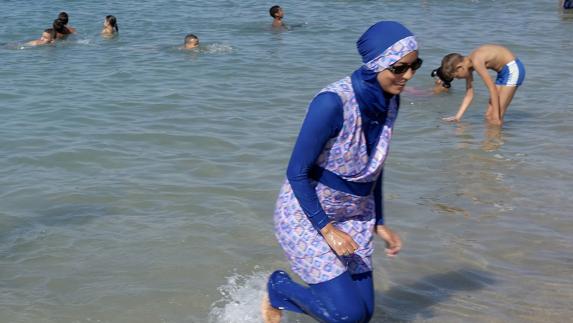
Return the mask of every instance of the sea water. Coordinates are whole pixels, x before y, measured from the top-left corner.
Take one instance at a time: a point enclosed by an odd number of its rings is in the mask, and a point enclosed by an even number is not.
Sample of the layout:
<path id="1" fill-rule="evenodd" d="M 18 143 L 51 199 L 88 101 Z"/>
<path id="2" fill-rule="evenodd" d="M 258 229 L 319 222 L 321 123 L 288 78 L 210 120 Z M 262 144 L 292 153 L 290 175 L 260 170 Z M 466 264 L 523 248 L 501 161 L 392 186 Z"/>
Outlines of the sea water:
<path id="1" fill-rule="evenodd" d="M 2 0 L 0 14 L 0 273 L 0 322 L 256 322 L 267 275 L 275 269 L 289 267 L 274 237 L 272 219 L 275 200 L 283 180 L 288 159 L 309 101 L 321 88 L 349 74 L 361 64 L 354 43 L 370 25 L 381 19 L 401 21 L 417 35 L 424 64 L 405 91 L 385 174 L 384 193 L 386 223 L 401 235 L 405 247 L 396 259 L 385 258 L 380 240 L 375 255 L 376 312 L 373 322 L 415 321 L 450 322 L 566 322 L 573 314 L 572 142 L 573 16 L 560 10 L 556 1 L 364 1 L 290 1 L 282 3 L 289 30 L 272 30 L 268 8 L 277 3 L 266 1 L 46 1 L 29 2 Z M 524 63 L 528 73 L 509 108 L 501 131 L 482 122 L 489 94 L 480 79 L 476 79 L 476 98 L 460 124 L 442 122 L 440 118 L 455 114 L 464 94 L 464 82 L 455 81 L 449 94 L 432 95 L 430 73 L 450 51 L 465 54 L 483 43 L 500 43 L 511 49 Z M 62 10 L 79 33 L 53 46 L 29 47 L 24 43 L 40 36 Z M 99 37 L 105 15 L 116 15 L 120 34 L 111 40 Z M 199 36 L 202 49 L 188 52 L 179 49 L 187 32 Z M 312 322 L 306 316 L 289 314 L 288 322 Z"/>

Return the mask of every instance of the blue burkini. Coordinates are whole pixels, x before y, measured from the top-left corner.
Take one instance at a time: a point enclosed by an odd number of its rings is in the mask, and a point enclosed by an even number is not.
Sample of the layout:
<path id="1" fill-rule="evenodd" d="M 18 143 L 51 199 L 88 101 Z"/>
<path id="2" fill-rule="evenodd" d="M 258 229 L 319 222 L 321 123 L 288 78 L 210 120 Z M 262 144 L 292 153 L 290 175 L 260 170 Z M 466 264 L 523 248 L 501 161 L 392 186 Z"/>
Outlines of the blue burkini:
<path id="1" fill-rule="evenodd" d="M 356 119 L 347 120 L 346 109 L 339 92 L 325 91 L 315 97 L 311 103 L 294 147 L 287 171 L 287 178 L 293 194 L 314 230 L 318 231 L 331 221 L 323 208 L 315 187 L 317 181 L 335 190 L 360 196 L 363 192 L 370 195 L 374 188 L 375 218 L 375 225 L 380 225 L 384 223 L 382 203 L 382 172 L 364 181 L 348 181 L 317 168 L 317 158 L 324 152 L 325 146 L 335 138 L 343 136 L 342 129 L 349 122 L 354 125 Z M 356 100 L 352 103 L 359 111 L 361 122 L 359 126 L 365 138 L 365 153 L 370 157 L 379 152 L 381 139 L 392 125 L 399 107 L 399 95 L 386 94 L 380 86 L 376 77 L 382 71 L 409 53 L 417 49 L 417 43 L 412 33 L 398 22 L 382 21 L 370 27 L 356 43 L 364 64 L 342 83 L 348 85 L 347 91 L 353 93 Z M 309 285 L 307 287 L 295 282 L 283 270 L 277 270 L 270 276 L 267 286 L 271 306 L 278 309 L 304 313 L 321 322 L 369 322 L 374 312 L 374 290 L 371 268 L 364 271 L 352 271 L 343 267 L 339 274 L 329 276 L 331 263 L 326 262 L 322 268 L 329 272 L 323 272 L 327 279 L 317 278 L 316 282 L 306 278 L 315 278 L 312 273 L 305 277 L 300 271 L 295 271 Z M 288 238 L 298 233 L 277 226 L 275 221 L 275 228 L 286 240 L 278 240 L 291 246 Z M 327 252 L 337 259 L 337 255 L 327 246 Z M 327 258 L 311 258 L 319 262 Z M 306 243 L 311 241 L 300 241 Z"/>

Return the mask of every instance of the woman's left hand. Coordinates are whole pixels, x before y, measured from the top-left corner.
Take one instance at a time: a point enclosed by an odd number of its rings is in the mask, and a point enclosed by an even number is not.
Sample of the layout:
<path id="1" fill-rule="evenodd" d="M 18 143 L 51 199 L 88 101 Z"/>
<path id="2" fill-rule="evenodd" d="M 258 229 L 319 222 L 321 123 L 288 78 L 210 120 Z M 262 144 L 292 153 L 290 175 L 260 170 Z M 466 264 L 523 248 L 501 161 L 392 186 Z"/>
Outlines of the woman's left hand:
<path id="1" fill-rule="evenodd" d="M 386 247 L 385 251 L 388 256 L 392 257 L 397 255 L 401 249 L 402 245 L 402 242 L 398 234 L 393 231 L 389 228 L 384 225 L 377 225 L 375 230 L 377 235 L 386 242 Z"/>

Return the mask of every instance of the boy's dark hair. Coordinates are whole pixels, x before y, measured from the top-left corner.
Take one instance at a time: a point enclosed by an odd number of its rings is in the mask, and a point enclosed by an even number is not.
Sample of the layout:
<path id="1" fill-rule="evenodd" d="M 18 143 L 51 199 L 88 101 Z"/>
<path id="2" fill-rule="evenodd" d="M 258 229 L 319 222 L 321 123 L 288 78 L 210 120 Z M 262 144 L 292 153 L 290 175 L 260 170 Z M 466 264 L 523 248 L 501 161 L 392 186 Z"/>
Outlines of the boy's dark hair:
<path id="1" fill-rule="evenodd" d="M 190 41 L 191 40 L 197 40 L 198 42 L 198 37 L 195 35 L 193 34 L 189 34 L 185 36 L 184 42 L 186 43 Z"/>
<path id="2" fill-rule="evenodd" d="M 63 12 L 59 13 L 57 20 L 58 19 L 63 22 L 64 25 L 67 25 L 69 20 L 69 17 L 67 13 L 66 12 Z"/>
<path id="3" fill-rule="evenodd" d="M 451 78 L 447 78 L 443 73 L 441 65 L 439 68 L 435 69 L 431 72 L 431 77 L 436 77 L 440 79 L 441 81 L 442 86 L 445 88 L 450 88 L 451 86 L 451 82 L 454 80 Z"/>
<path id="4" fill-rule="evenodd" d="M 273 6 L 269 9 L 269 13 L 271 17 L 275 18 L 275 16 L 281 8 L 280 6 L 276 5 L 274 6 Z"/>
<path id="5" fill-rule="evenodd" d="M 117 21 L 116 17 L 112 15 L 109 15 L 105 17 L 106 21 L 108 21 L 108 22 L 112 28 L 114 28 L 116 31 L 117 32 L 119 31 L 117 23 Z"/>
<path id="6" fill-rule="evenodd" d="M 65 27 L 65 25 L 62 20 L 58 19 L 55 19 L 52 26 L 53 31 L 52 32 L 52 36 L 54 40 L 57 38 L 57 34 L 67 35 L 71 34 L 71 33 L 67 27 Z"/>
<path id="7" fill-rule="evenodd" d="M 458 53 L 451 53 L 447 55 L 442 59 L 441 68 L 441 70 L 444 77 L 448 79 L 453 79 L 458 64 L 463 61 L 464 58 L 465 57 Z"/>

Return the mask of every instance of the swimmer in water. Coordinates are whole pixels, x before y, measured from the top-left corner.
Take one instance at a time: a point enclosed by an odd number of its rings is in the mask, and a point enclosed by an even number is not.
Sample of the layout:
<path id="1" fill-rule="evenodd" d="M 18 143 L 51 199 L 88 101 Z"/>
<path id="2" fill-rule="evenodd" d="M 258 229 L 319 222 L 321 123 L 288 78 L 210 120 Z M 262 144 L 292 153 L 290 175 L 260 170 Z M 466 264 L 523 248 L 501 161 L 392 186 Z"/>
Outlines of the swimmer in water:
<path id="1" fill-rule="evenodd" d="M 54 43 L 57 39 L 61 39 L 65 38 L 67 34 L 66 35 L 67 30 L 61 20 L 57 19 L 53 23 L 52 28 L 46 29 L 44 31 L 39 39 L 26 43 L 27 45 L 34 46 L 50 44 Z"/>
<path id="2" fill-rule="evenodd" d="M 198 47 L 199 45 L 199 40 L 197 36 L 193 34 L 187 34 L 184 40 L 184 49 L 193 49 Z"/>
<path id="3" fill-rule="evenodd" d="M 68 25 L 69 19 L 69 15 L 65 12 L 61 12 L 58 16 L 58 18 L 57 19 L 61 21 L 66 29 L 67 29 L 67 32 L 63 34 L 65 34 L 65 35 L 69 34 L 76 33 L 76 29 Z"/>
<path id="4" fill-rule="evenodd" d="M 55 38 L 55 33 L 53 28 L 48 28 L 50 29 L 45 29 L 40 38 L 26 43 L 26 45 L 32 46 L 36 46 L 50 44 L 54 42 Z"/>
<path id="5" fill-rule="evenodd" d="M 564 9 L 573 9 L 573 0 L 561 0 L 561 7 Z"/>
<path id="6" fill-rule="evenodd" d="M 282 21 L 282 20 L 284 16 L 284 12 L 283 10 L 280 6 L 276 5 L 270 8 L 269 11 L 270 16 L 273 17 L 272 27 L 276 28 L 285 27 Z"/>
<path id="7" fill-rule="evenodd" d="M 116 17 L 112 15 L 105 16 L 103 28 L 101 32 L 102 36 L 107 37 L 111 37 L 115 36 L 118 32 L 119 31 Z"/>

